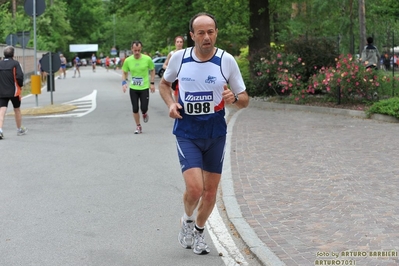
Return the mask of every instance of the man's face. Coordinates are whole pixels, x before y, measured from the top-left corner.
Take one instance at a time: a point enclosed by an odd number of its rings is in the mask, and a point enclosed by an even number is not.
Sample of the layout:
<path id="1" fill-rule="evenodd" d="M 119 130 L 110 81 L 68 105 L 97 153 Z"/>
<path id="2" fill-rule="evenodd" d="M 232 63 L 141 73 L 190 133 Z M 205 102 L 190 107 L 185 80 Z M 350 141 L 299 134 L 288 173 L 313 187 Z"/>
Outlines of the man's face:
<path id="1" fill-rule="evenodd" d="M 131 49 L 133 54 L 135 58 L 139 58 L 141 53 L 142 48 L 141 44 L 133 44 Z"/>
<path id="2" fill-rule="evenodd" d="M 218 30 L 215 28 L 215 24 L 212 18 L 205 16 L 198 16 L 193 22 L 193 32 L 190 33 L 192 39 L 195 43 L 195 47 L 199 49 L 200 51 L 205 52 L 213 52 L 213 49 L 216 42 Z"/>

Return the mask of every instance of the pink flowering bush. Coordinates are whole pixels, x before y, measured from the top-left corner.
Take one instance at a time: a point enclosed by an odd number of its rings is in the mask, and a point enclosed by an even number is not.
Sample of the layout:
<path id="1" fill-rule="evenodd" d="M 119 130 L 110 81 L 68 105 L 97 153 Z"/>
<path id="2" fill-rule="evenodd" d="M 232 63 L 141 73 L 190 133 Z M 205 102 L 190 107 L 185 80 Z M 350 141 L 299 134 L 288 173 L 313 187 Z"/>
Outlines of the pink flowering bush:
<path id="1" fill-rule="evenodd" d="M 366 69 L 365 66 L 358 62 L 351 54 L 338 56 L 340 57 L 336 59 L 336 65 L 328 68 L 322 67 L 317 74 L 315 74 L 309 79 L 309 83 L 306 92 L 309 93 L 313 93 L 316 91 L 321 91 L 334 98 L 336 98 L 340 95 L 342 102 L 372 100 L 383 95 L 389 95 L 390 78 L 386 76 L 384 72 L 376 70 L 370 68 Z"/>
<path id="2" fill-rule="evenodd" d="M 255 76 L 252 82 L 257 90 L 255 95 L 278 96 L 288 96 L 284 99 L 290 102 L 303 103 L 312 100 L 308 97 L 316 95 L 322 96 L 323 101 L 327 101 L 338 102 L 338 95 L 342 103 L 355 102 L 368 102 L 391 97 L 395 91 L 399 92 L 399 78 L 393 77 L 387 72 L 380 70 L 368 69 L 351 55 L 341 55 L 332 62 L 329 67 L 323 66 L 308 66 L 304 59 L 293 53 L 286 53 L 274 50 L 265 57 L 260 58 L 255 65 Z"/>
<path id="3" fill-rule="evenodd" d="M 256 65 L 256 73 L 255 82 L 256 86 L 263 88 L 264 95 L 289 95 L 301 90 L 306 89 L 307 82 L 306 77 L 304 77 L 304 63 L 301 58 L 294 54 L 286 54 L 278 51 L 274 51 L 266 58 L 261 58 L 259 62 Z"/>

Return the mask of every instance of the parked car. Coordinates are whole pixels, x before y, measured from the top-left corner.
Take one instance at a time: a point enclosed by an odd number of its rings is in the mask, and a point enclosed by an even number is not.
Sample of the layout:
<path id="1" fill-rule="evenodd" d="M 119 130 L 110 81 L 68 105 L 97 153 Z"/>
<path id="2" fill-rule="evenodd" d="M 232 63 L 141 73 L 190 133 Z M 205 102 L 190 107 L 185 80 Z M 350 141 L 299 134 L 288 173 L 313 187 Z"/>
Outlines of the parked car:
<path id="1" fill-rule="evenodd" d="M 157 57 L 153 59 L 153 61 L 155 66 L 155 70 L 156 76 L 157 74 L 160 78 L 162 77 L 165 70 L 162 68 L 165 61 L 167 57 L 165 56 L 161 56 L 163 57 Z"/>

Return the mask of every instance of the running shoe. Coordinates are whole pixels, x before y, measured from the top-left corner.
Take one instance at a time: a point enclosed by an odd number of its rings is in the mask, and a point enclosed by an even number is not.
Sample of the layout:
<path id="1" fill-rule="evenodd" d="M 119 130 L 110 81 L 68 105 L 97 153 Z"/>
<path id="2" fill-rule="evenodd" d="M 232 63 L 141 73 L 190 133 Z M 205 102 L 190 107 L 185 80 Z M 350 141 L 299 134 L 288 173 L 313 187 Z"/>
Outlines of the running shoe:
<path id="1" fill-rule="evenodd" d="M 137 126 L 135 132 L 133 133 L 138 134 L 142 133 L 142 127 L 141 126 Z"/>
<path id="2" fill-rule="evenodd" d="M 25 127 L 21 127 L 21 128 L 17 130 L 17 135 L 20 136 L 25 135 L 28 131 Z"/>
<path id="3" fill-rule="evenodd" d="M 182 247 L 187 249 L 191 249 L 193 247 L 194 243 L 194 236 L 193 232 L 194 228 L 194 221 L 190 220 L 188 220 L 184 221 L 182 216 L 181 221 L 181 229 L 178 236 L 178 240 Z"/>
<path id="4" fill-rule="evenodd" d="M 3 132 L 0 132 L 0 139 L 3 139 L 4 137 Z"/>
<path id="5" fill-rule="evenodd" d="M 147 123 L 149 119 L 149 117 L 147 113 L 143 114 L 143 119 L 144 123 Z"/>
<path id="6" fill-rule="evenodd" d="M 202 255 L 208 254 L 211 251 L 205 242 L 204 232 L 200 232 L 196 230 L 194 230 L 194 242 L 193 251 L 195 254 Z"/>

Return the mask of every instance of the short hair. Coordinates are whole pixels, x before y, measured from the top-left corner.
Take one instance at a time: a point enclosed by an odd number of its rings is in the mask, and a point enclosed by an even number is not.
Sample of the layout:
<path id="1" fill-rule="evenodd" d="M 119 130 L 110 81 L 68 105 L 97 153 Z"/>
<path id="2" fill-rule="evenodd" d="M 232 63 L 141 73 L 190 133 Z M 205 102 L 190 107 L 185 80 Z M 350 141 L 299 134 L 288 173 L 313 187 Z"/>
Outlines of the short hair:
<path id="1" fill-rule="evenodd" d="M 133 47 L 133 45 L 137 46 L 140 45 L 142 47 L 143 46 L 141 41 L 137 40 L 136 40 L 131 43 L 131 47 Z"/>
<path id="2" fill-rule="evenodd" d="M 200 16 L 207 16 L 211 18 L 214 21 L 216 30 L 217 28 L 217 22 L 214 16 L 208 13 L 204 12 L 200 12 L 195 15 L 190 19 L 189 28 L 190 32 L 194 32 L 193 29 L 193 24 L 194 20 Z"/>
<path id="3" fill-rule="evenodd" d="M 373 43 L 373 38 L 372 37 L 368 37 L 367 40 L 368 45 L 369 44 Z"/>
<path id="4" fill-rule="evenodd" d="M 5 46 L 3 53 L 4 53 L 4 57 L 6 58 L 10 58 L 14 57 L 14 47 L 12 46 L 7 46 L 6 48 Z"/>

